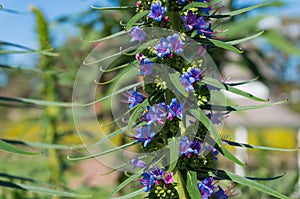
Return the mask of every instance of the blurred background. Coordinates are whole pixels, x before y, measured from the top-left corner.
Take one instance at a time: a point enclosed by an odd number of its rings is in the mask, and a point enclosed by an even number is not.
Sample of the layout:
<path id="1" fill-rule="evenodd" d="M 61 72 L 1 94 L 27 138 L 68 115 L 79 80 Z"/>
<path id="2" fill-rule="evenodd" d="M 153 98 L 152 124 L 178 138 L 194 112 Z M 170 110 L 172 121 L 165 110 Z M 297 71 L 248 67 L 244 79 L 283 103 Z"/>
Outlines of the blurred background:
<path id="1" fill-rule="evenodd" d="M 38 0 L 2 0 L 0 14 L 0 97 L 18 97 L 56 101 L 71 102 L 73 85 L 77 71 L 84 59 L 96 44 L 84 41 L 99 39 L 121 30 L 120 21 L 127 22 L 134 14 L 135 10 L 103 11 L 90 9 L 90 5 L 105 7 L 124 5 L 135 5 L 135 1 L 129 0 L 53 0 L 46 3 Z M 287 104 L 244 112 L 233 113 L 227 118 L 221 133 L 224 138 L 256 145 L 285 148 L 296 148 L 300 141 L 300 80 L 300 2 L 296 0 L 273 0 L 268 5 L 235 17 L 223 20 L 214 25 L 214 30 L 221 30 L 216 36 L 225 40 L 238 39 L 264 30 L 264 34 L 259 38 L 239 45 L 246 53 L 237 54 L 220 49 L 208 51 L 227 81 L 235 82 L 248 80 L 258 77 L 258 80 L 240 88 L 260 97 L 267 98 L 272 102 L 288 99 Z M 111 190 L 113 186 L 124 179 L 123 175 L 116 172 L 105 176 L 98 175 L 110 170 L 96 160 L 70 161 L 65 158 L 71 151 L 67 149 L 54 149 L 45 147 L 43 155 L 29 158 L 0 152 L 0 172 L 26 177 L 32 177 L 37 181 L 59 184 L 82 192 L 93 193 L 97 196 L 103 195 Z M 51 107 L 45 108 L 28 106 L 0 98 L 0 139 L 64 145 L 70 146 L 82 143 L 76 133 L 70 108 Z M 221 158 L 220 167 L 226 168 L 242 175 L 251 176 L 267 177 L 285 174 L 282 179 L 263 183 L 293 198 L 299 198 L 299 160 L 297 152 L 280 152 L 229 148 L 248 164 L 247 168 L 237 167 Z M 0 188 L 0 198 L 43 198 L 43 196 L 12 189 Z M 224 0 L 223 11 L 233 10 L 263 2 L 259 0 Z M 110 119 L 110 107 L 103 104 L 94 107 L 99 117 L 99 123 Z M 243 187 L 236 188 L 243 193 L 242 198 L 271 198 L 265 195 Z M 98 127 L 95 123 L 86 126 L 86 138 L 95 143 L 94 129 Z M 228 94 L 230 103 L 249 105 L 250 101 Z M 55 54 L 39 54 L 34 50 L 41 50 L 54 48 Z M 99 89 L 103 96 L 110 88 L 106 86 Z M 121 143 L 122 139 L 115 139 L 115 143 Z M 108 127 L 107 132 L 112 131 Z"/>

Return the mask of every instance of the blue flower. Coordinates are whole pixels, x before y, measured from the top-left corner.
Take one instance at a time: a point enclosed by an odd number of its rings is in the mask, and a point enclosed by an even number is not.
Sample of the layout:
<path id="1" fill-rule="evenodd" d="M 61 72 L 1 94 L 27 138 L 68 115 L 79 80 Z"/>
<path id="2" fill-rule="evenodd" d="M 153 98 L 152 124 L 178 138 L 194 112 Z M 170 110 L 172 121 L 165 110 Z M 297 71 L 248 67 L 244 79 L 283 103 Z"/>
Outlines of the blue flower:
<path id="1" fill-rule="evenodd" d="M 147 108 L 148 110 L 144 116 L 143 121 L 146 121 L 148 125 L 150 125 L 154 123 L 163 124 L 166 118 L 167 114 L 167 107 L 165 103 L 160 103 L 155 105 L 154 105 L 150 107 L 149 105 Z"/>
<path id="2" fill-rule="evenodd" d="M 198 33 L 198 34 L 203 35 L 208 38 L 211 38 L 213 33 L 214 33 L 211 27 L 211 24 L 207 25 L 209 26 L 203 27 L 200 26 L 196 28 Z"/>
<path id="3" fill-rule="evenodd" d="M 185 74 L 184 72 L 180 78 L 180 81 L 185 90 L 185 91 L 190 92 L 194 90 L 193 84 L 195 81 L 196 80 L 192 77 L 190 77 L 189 73 L 185 72 Z"/>
<path id="4" fill-rule="evenodd" d="M 179 34 L 176 33 L 172 36 L 168 36 L 167 41 L 168 39 L 169 45 L 168 43 L 168 48 L 172 50 L 176 53 L 178 54 L 182 54 L 183 50 L 183 46 L 184 44 L 180 39 L 180 38 Z"/>
<path id="5" fill-rule="evenodd" d="M 166 13 L 166 8 L 161 6 L 161 2 L 159 1 L 156 3 L 153 2 L 151 5 L 151 9 L 150 7 L 151 12 L 148 15 L 149 18 L 153 18 L 155 21 L 160 22 L 162 20 L 162 16 L 163 18 L 165 11 Z"/>
<path id="6" fill-rule="evenodd" d="M 193 28 L 197 26 L 198 21 L 196 15 L 194 15 L 192 11 L 189 11 L 187 15 L 188 16 L 182 16 L 181 19 L 183 20 L 184 24 L 185 27 L 187 31 L 189 31 L 193 29 Z"/>
<path id="7" fill-rule="evenodd" d="M 170 54 L 170 52 L 167 41 L 165 38 L 160 38 L 160 44 L 156 44 L 154 47 L 156 51 L 156 55 L 160 58 L 161 58 L 169 54 Z"/>
<path id="8" fill-rule="evenodd" d="M 143 102 L 145 98 L 141 93 L 137 92 L 136 91 L 136 86 L 133 91 L 127 92 L 129 93 L 128 102 L 129 104 L 130 102 L 129 108 L 131 109 L 137 104 L 139 104 Z"/>
<path id="9" fill-rule="evenodd" d="M 168 120 L 172 120 L 175 117 L 179 117 L 181 120 L 183 116 L 183 108 L 181 104 L 179 104 L 176 98 L 173 98 L 170 104 L 169 109 L 169 110 L 167 118 Z"/>
<path id="10" fill-rule="evenodd" d="M 199 155 L 201 148 L 201 143 L 200 141 L 196 139 L 191 142 L 190 142 L 186 136 L 183 136 L 180 141 L 179 147 L 179 151 L 180 155 L 184 154 L 188 157 L 189 157 L 193 154 Z"/>
<path id="11" fill-rule="evenodd" d="M 219 186 L 218 185 L 219 190 L 215 193 L 214 198 L 217 199 L 228 199 L 228 195 L 226 195 L 223 189 Z"/>
<path id="12" fill-rule="evenodd" d="M 145 168 L 146 167 L 146 163 L 142 160 L 137 159 L 139 158 L 134 158 L 136 159 L 131 160 L 132 165 L 132 169 L 134 169 L 138 167 L 141 168 Z"/>
<path id="13" fill-rule="evenodd" d="M 146 126 L 144 127 L 140 127 L 136 129 L 136 134 L 132 137 L 138 142 L 143 142 L 143 146 L 145 147 L 151 142 L 154 137 L 155 133 L 151 131 L 150 127 Z"/>
<path id="14" fill-rule="evenodd" d="M 154 176 L 152 174 L 148 173 L 143 173 L 143 175 L 142 173 L 143 179 L 140 180 L 140 182 L 145 188 L 145 190 L 143 191 L 148 192 L 153 184 L 154 184 L 155 180 Z"/>
<path id="15" fill-rule="evenodd" d="M 203 77 L 202 75 L 203 75 L 200 69 L 198 68 L 191 68 L 189 71 L 189 76 L 193 78 L 195 82 L 199 82 Z"/>
<path id="16" fill-rule="evenodd" d="M 146 38 L 146 34 L 143 30 L 138 27 L 132 27 L 129 33 L 132 38 L 131 38 L 130 42 L 139 41 L 140 41 L 140 42 L 145 40 Z"/>
<path id="17" fill-rule="evenodd" d="M 213 194 L 215 186 L 213 185 L 212 184 L 214 179 L 212 178 L 214 177 L 209 177 L 205 178 L 202 182 L 203 183 L 198 183 L 198 188 L 202 197 L 202 199 L 207 199 Z"/>
<path id="18" fill-rule="evenodd" d="M 142 75 L 148 75 L 152 74 L 153 70 L 153 68 L 154 62 L 151 61 L 147 58 L 145 58 L 141 60 L 140 65 L 140 70 L 139 74 Z"/>

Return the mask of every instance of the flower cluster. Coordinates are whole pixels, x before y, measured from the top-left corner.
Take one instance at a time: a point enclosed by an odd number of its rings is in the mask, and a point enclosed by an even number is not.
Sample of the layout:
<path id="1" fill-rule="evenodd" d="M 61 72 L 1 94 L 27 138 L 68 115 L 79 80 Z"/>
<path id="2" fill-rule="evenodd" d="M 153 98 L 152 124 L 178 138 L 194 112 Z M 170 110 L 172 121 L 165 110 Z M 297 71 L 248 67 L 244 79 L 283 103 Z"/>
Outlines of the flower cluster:
<path id="1" fill-rule="evenodd" d="M 129 92 L 127 103 L 129 103 L 129 108 L 138 110 L 138 117 L 133 125 L 134 133 L 130 137 L 134 139 L 137 143 L 141 143 L 141 150 L 144 152 L 152 152 L 168 145 L 169 138 L 180 137 L 179 149 L 178 154 L 179 158 L 175 167 L 176 171 L 181 172 L 185 181 L 187 173 L 191 171 L 196 172 L 200 171 L 204 167 L 209 167 L 213 168 L 217 160 L 218 150 L 209 144 L 205 142 L 203 137 L 209 132 L 203 125 L 195 126 L 196 135 L 192 137 L 188 130 L 183 127 L 186 123 L 184 113 L 188 111 L 188 100 L 177 97 L 178 90 L 173 94 L 165 81 L 166 74 L 162 74 L 165 70 L 158 67 L 154 64 L 167 64 L 181 74 L 177 80 L 188 94 L 188 96 L 197 97 L 198 102 L 196 103 L 199 107 L 209 101 L 210 95 L 208 91 L 208 86 L 200 83 L 204 78 L 204 71 L 201 58 L 205 53 L 206 47 L 196 48 L 192 50 L 195 54 L 193 60 L 189 63 L 185 62 L 183 56 L 189 53 L 186 47 L 190 45 L 189 41 L 186 37 L 201 38 L 211 38 L 213 33 L 209 17 L 209 13 L 214 8 L 210 4 L 210 0 L 199 0 L 149 1 L 145 0 L 137 2 L 137 12 L 146 11 L 150 12 L 142 17 L 145 26 L 175 29 L 177 32 L 169 34 L 165 34 L 151 44 L 145 49 L 139 50 L 135 57 L 139 64 L 139 74 L 144 84 L 145 95 L 138 93 L 135 89 Z M 138 181 L 144 188 L 145 192 L 149 193 L 148 198 L 152 199 L 161 198 L 179 198 L 176 188 L 177 183 L 173 177 L 176 172 L 167 173 L 168 167 L 160 167 L 154 166 L 136 158 L 131 161 L 133 169 L 138 168 L 143 169 L 143 173 Z M 194 184 L 198 186 L 202 198 L 207 199 L 227 199 L 228 197 L 225 192 L 220 186 L 216 186 L 213 178 L 207 174 L 207 178 L 202 177 Z M 138 41 L 140 44 L 156 37 L 144 30 L 142 26 L 137 28 L 137 26 L 130 29 L 131 42 Z M 221 114 L 211 112 L 206 114 L 213 124 L 219 124 L 222 118 Z M 183 8 L 191 2 L 198 2 L 205 3 L 207 6 L 184 10 Z M 138 103 L 143 105 L 137 107 Z"/>
<path id="2" fill-rule="evenodd" d="M 181 41 L 180 36 L 180 35 L 176 33 L 172 36 L 168 36 L 167 39 L 163 38 L 160 38 L 160 43 L 155 45 L 154 48 L 156 52 L 157 57 L 161 58 L 167 55 L 170 55 L 172 51 L 176 53 L 177 54 L 182 54 L 183 52 L 183 47 L 184 43 Z"/>
<path id="3" fill-rule="evenodd" d="M 198 188 L 200 192 L 202 199 L 211 199 L 209 198 L 218 199 L 228 199 L 229 196 L 227 195 L 223 189 L 219 186 L 218 187 L 214 186 L 213 181 L 214 183 L 214 178 L 212 177 L 207 177 L 200 183 L 198 183 Z"/>

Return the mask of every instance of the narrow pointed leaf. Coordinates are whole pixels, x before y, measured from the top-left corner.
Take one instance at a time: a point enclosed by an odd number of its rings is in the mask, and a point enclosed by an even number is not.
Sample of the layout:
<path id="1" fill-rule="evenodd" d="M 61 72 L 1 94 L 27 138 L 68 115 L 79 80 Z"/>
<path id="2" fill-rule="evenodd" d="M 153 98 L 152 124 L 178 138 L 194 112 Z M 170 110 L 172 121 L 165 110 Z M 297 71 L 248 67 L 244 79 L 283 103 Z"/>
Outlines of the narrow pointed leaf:
<path id="1" fill-rule="evenodd" d="M 101 10 L 127 10 L 137 8 L 133 6 L 128 6 L 114 7 L 100 7 L 92 5 L 90 6 L 92 9 Z"/>
<path id="2" fill-rule="evenodd" d="M 231 45 L 235 45 L 248 41 L 260 36 L 265 32 L 263 31 L 260 32 L 254 35 L 249 36 L 244 38 L 231 41 L 225 42 Z"/>
<path id="3" fill-rule="evenodd" d="M 118 147 L 115 147 L 106 151 L 101 152 L 94 154 L 90 154 L 90 153 L 87 155 L 76 155 L 78 154 L 73 155 L 69 155 L 67 158 L 70 160 L 81 160 L 93 158 L 101 156 L 107 154 L 123 149 L 134 145 L 138 143 L 136 142 L 130 142 L 132 143 L 128 143 Z M 76 157 L 73 157 L 74 156 Z"/>
<path id="4" fill-rule="evenodd" d="M 224 174 L 228 176 L 232 181 L 242 185 L 244 185 L 262 192 L 275 197 L 277 198 L 284 199 L 291 199 L 291 198 L 280 193 L 264 185 L 257 182 L 240 176 L 230 172 L 226 171 L 225 172 Z M 215 172 L 215 175 L 218 177 L 223 177 L 218 175 L 221 175 L 217 173 L 223 173 L 221 172 Z"/>
<path id="5" fill-rule="evenodd" d="M 119 197 L 115 197 L 111 199 L 127 199 L 140 195 L 145 193 L 144 190 L 144 188 L 140 189 L 124 196 Z"/>
<path id="6" fill-rule="evenodd" d="M 111 39 L 118 36 L 125 34 L 126 34 L 126 31 L 121 31 L 116 33 L 115 33 L 106 37 L 94 40 L 85 40 L 82 38 L 83 41 L 88 42 L 101 42 L 106 40 Z"/>
<path id="7" fill-rule="evenodd" d="M 183 12 L 184 10 L 188 10 L 192 8 L 206 8 L 220 2 L 220 0 L 213 0 L 208 3 L 198 2 L 194 2 L 190 3 L 183 8 Z"/>
<path id="8" fill-rule="evenodd" d="M 230 111 L 228 112 L 235 111 L 243 111 L 257 109 L 267 107 L 283 104 L 287 102 L 287 100 L 283 100 L 285 101 L 281 101 L 273 103 L 262 104 L 246 106 L 230 106 L 212 105 L 208 104 L 200 107 L 202 108 L 200 109 L 215 111 Z"/>
<path id="9" fill-rule="evenodd" d="M 192 199 L 202 199 L 200 192 L 197 185 L 198 184 L 197 181 L 197 173 L 193 171 L 188 171 L 187 176 L 187 185 L 186 187 L 189 194 L 191 198 Z"/>
<path id="10" fill-rule="evenodd" d="M 23 150 L 16 147 L 15 146 L 8 143 L 2 140 L 0 140 L 0 150 L 16 154 L 23 155 L 40 155 L 39 153 L 35 153 Z"/>
<path id="11" fill-rule="evenodd" d="M 258 101 L 265 102 L 269 101 L 267 99 L 263 99 L 255 96 L 246 92 L 236 88 L 229 85 L 223 84 L 221 83 L 217 80 L 216 79 L 207 77 L 207 78 L 201 81 L 205 83 L 218 88 L 223 89 L 230 92 L 247 98 L 253 100 Z"/>
<path id="12" fill-rule="evenodd" d="M 227 16 L 232 16 L 230 17 L 234 16 L 247 12 L 252 10 L 266 5 L 269 1 L 270 0 L 266 0 L 268 1 L 265 1 L 259 4 L 248 7 L 241 9 L 225 13 L 222 13 L 222 15 Z"/>
<path id="13" fill-rule="evenodd" d="M 14 183 L 18 186 L 28 191 L 49 195 L 61 196 L 62 197 L 80 198 L 90 198 L 91 196 L 92 195 L 84 194 L 80 194 L 72 192 L 65 191 L 61 191 L 52 189 L 45 187 L 31 185 L 19 183 Z"/>
<path id="14" fill-rule="evenodd" d="M 255 78 L 247 81 L 232 83 L 224 83 L 224 84 L 232 86 L 244 85 L 245 84 L 253 82 L 259 79 L 258 77 Z"/>
<path id="15" fill-rule="evenodd" d="M 142 172 L 143 173 L 141 169 L 140 171 L 134 174 L 128 178 L 117 187 L 108 195 L 107 194 L 106 199 L 109 199 L 118 192 L 124 187 L 140 176 L 141 176 Z"/>
<path id="16" fill-rule="evenodd" d="M 243 53 L 243 51 L 238 49 L 232 45 L 228 43 L 218 40 L 212 39 L 205 39 L 209 42 L 204 42 L 202 43 L 212 44 L 217 47 L 232 51 L 232 52 L 239 53 Z"/>
<path id="17" fill-rule="evenodd" d="M 230 146 L 234 146 L 239 147 L 251 149 L 268 150 L 273 151 L 290 152 L 294 152 L 299 150 L 299 148 L 290 149 L 284 148 L 278 148 L 263 146 L 256 146 L 248 144 L 235 142 L 234 141 L 222 140 L 224 141 L 230 145 Z"/>
<path id="18" fill-rule="evenodd" d="M 134 24 L 140 19 L 149 13 L 149 11 L 143 11 L 138 13 L 134 16 L 133 16 L 127 24 L 126 26 L 126 30 L 129 31 Z"/>
<path id="19" fill-rule="evenodd" d="M 145 108 L 145 107 L 149 105 L 149 103 L 147 99 L 145 99 L 141 104 L 135 105 L 137 106 L 130 117 L 127 127 L 127 132 L 129 132 L 133 127 L 136 123 L 137 119 L 141 117 L 141 112 L 143 112 Z"/>
<path id="20" fill-rule="evenodd" d="M 167 173 L 168 173 L 172 172 L 175 168 L 177 164 L 179 153 L 179 146 L 180 142 L 177 138 L 173 137 L 174 138 L 169 138 L 168 141 L 170 149 L 169 148 L 170 156 L 170 163 Z"/>

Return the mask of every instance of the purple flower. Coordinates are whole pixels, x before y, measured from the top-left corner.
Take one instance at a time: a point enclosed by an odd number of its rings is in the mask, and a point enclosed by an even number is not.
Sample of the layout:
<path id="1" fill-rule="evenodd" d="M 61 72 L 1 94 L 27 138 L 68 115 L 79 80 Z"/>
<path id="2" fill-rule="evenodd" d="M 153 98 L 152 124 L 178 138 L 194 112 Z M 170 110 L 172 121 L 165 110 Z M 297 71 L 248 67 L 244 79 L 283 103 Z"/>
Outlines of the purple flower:
<path id="1" fill-rule="evenodd" d="M 205 178 L 202 182 L 203 183 L 198 183 L 198 188 L 202 197 L 202 199 L 207 199 L 213 194 L 215 186 L 213 184 L 212 186 L 213 179 L 214 181 L 213 177 L 209 177 Z"/>
<path id="2" fill-rule="evenodd" d="M 195 82 L 199 82 L 203 77 L 202 75 L 203 75 L 200 69 L 196 68 L 191 68 L 189 72 L 190 77 L 191 77 L 193 78 Z"/>
<path id="3" fill-rule="evenodd" d="M 155 134 L 155 133 L 151 131 L 150 127 L 146 126 L 144 127 L 140 127 L 136 129 L 136 134 L 132 137 L 138 142 L 143 142 L 143 146 L 146 147 L 152 140 Z"/>
<path id="4" fill-rule="evenodd" d="M 169 110 L 167 118 L 168 120 L 172 120 L 175 117 L 180 117 L 178 118 L 182 119 L 183 113 L 182 107 L 183 108 L 181 104 L 179 104 L 176 98 L 173 98 L 169 107 Z"/>
<path id="5" fill-rule="evenodd" d="M 132 165 L 132 169 L 134 169 L 138 167 L 141 168 L 145 168 L 146 167 L 146 163 L 142 160 L 137 159 L 139 158 L 134 158 L 136 159 L 131 160 Z"/>
<path id="6" fill-rule="evenodd" d="M 139 41 L 140 41 L 140 42 L 145 40 L 146 38 L 146 34 L 143 30 L 138 27 L 132 27 L 129 33 L 132 38 L 131 38 L 130 42 Z"/>
<path id="7" fill-rule="evenodd" d="M 196 80 L 192 77 L 190 77 L 189 73 L 185 72 L 185 74 L 184 72 L 180 78 L 180 81 L 185 90 L 185 91 L 190 92 L 194 90 L 193 84 L 195 81 Z"/>
<path id="8" fill-rule="evenodd" d="M 148 192 L 152 185 L 154 184 L 155 180 L 154 176 L 149 173 L 144 173 L 142 174 L 143 178 L 143 179 L 140 180 L 140 182 L 145 188 L 145 190 L 143 191 Z"/>
<path id="9" fill-rule="evenodd" d="M 147 107 L 148 111 L 144 116 L 143 121 L 146 121 L 148 125 L 155 123 L 162 124 L 163 124 L 166 118 L 167 114 L 167 107 L 165 103 L 159 103 L 161 104 L 157 104 L 150 107 L 150 106 Z"/>
<path id="10" fill-rule="evenodd" d="M 187 15 L 188 16 L 182 16 L 181 19 L 183 20 L 184 24 L 185 27 L 187 31 L 190 31 L 191 30 L 197 25 L 198 21 L 196 15 L 194 15 L 192 11 L 189 11 Z"/>
<path id="11" fill-rule="evenodd" d="M 165 38 L 160 38 L 160 44 L 156 44 L 154 47 L 156 51 L 156 55 L 160 58 L 164 57 L 166 55 L 170 54 L 170 52 L 167 41 Z"/>
<path id="12" fill-rule="evenodd" d="M 140 65 L 140 73 L 138 74 L 143 75 L 148 75 L 152 74 L 153 70 L 153 68 L 154 62 L 151 61 L 147 58 L 145 58 L 141 60 Z"/>
<path id="13" fill-rule="evenodd" d="M 203 16 L 199 17 L 197 20 L 197 24 L 195 25 L 195 29 L 199 31 L 198 32 L 207 28 L 207 23 L 204 18 Z"/>
<path id="14" fill-rule="evenodd" d="M 180 155 L 184 154 L 188 157 L 189 157 L 193 154 L 199 155 L 198 154 L 200 153 L 201 147 L 201 142 L 198 140 L 196 139 L 192 141 L 194 142 L 190 142 L 186 136 L 183 136 L 181 139 L 179 146 L 179 151 Z"/>
<path id="15" fill-rule="evenodd" d="M 145 98 L 141 93 L 137 92 L 136 91 L 136 86 L 133 91 L 127 92 L 129 93 L 128 102 L 129 104 L 130 102 L 129 108 L 131 109 L 137 104 L 139 104 L 143 102 Z"/>
<path id="16" fill-rule="evenodd" d="M 166 8 L 161 6 L 161 2 L 159 1 L 155 3 L 153 2 L 151 5 L 151 9 L 150 7 L 151 12 L 148 15 L 149 18 L 153 18 L 155 21 L 160 22 L 162 20 L 162 16 L 163 18 L 165 11 L 166 13 Z"/>
<path id="17" fill-rule="evenodd" d="M 179 34 L 176 33 L 172 36 L 168 36 L 167 41 L 168 39 L 169 44 L 168 45 L 169 49 L 173 50 L 174 52 L 178 54 L 182 54 L 183 50 L 183 46 L 184 44 L 180 39 L 180 38 Z"/>
<path id="18" fill-rule="evenodd" d="M 214 33 L 211 27 L 211 25 L 210 23 L 207 27 L 203 27 L 203 28 L 199 26 L 199 27 L 196 28 L 198 33 L 198 34 L 206 36 L 207 38 L 211 38 L 213 33 Z"/>
<path id="19" fill-rule="evenodd" d="M 162 173 L 163 181 L 167 184 L 169 184 L 174 183 L 173 174 L 173 172 L 170 172 L 168 175 L 166 171 L 163 171 Z"/>
<path id="20" fill-rule="evenodd" d="M 217 199 L 228 199 L 228 197 L 225 193 L 223 189 L 219 186 L 218 185 L 219 190 L 215 193 L 214 198 Z"/>

